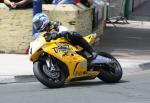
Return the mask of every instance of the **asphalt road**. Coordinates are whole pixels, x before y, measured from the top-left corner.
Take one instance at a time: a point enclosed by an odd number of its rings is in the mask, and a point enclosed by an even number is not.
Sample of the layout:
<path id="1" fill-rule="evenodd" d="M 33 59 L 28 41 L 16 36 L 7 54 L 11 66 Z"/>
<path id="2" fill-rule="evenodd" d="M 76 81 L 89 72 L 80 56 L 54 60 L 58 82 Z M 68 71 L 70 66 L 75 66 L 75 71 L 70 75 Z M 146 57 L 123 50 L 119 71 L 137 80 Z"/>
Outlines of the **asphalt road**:
<path id="1" fill-rule="evenodd" d="M 69 84 L 65 85 L 65 87 L 57 89 L 49 89 L 42 85 L 38 82 L 22 83 L 4 84 L 0 84 L 0 103 L 117 103 L 115 102 L 122 103 L 150 103 L 150 87 L 149 89 L 150 81 L 150 71 L 146 71 L 144 72 L 139 73 L 141 74 L 136 74 L 128 76 L 124 76 L 121 82 L 120 83 L 112 84 L 107 84 L 97 79 L 88 81 L 76 82 Z"/>

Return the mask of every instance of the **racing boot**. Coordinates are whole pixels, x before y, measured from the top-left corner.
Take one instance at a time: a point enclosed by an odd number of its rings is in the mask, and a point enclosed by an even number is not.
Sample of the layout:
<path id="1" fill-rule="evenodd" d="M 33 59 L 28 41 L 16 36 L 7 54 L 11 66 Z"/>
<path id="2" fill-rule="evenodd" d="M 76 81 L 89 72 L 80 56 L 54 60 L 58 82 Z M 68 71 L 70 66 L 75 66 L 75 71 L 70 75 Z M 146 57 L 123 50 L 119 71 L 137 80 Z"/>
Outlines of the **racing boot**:
<path id="1" fill-rule="evenodd" d="M 87 58 L 87 60 L 89 63 L 96 58 L 98 54 L 94 51 L 91 53 L 91 56 Z"/>
<path id="2" fill-rule="evenodd" d="M 93 56 L 90 62 L 91 65 L 100 64 L 110 66 L 114 65 L 115 63 L 112 59 L 99 55 L 97 55 L 94 59 Z"/>

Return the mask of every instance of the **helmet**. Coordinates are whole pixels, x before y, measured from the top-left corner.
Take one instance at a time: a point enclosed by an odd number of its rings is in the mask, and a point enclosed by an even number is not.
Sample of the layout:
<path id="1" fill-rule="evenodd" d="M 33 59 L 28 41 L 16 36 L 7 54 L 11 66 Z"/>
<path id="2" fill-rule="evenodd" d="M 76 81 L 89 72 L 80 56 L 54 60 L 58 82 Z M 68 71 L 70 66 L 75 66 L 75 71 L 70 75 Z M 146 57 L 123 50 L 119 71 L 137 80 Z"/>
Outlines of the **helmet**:
<path id="1" fill-rule="evenodd" d="M 44 13 L 37 13 L 33 18 L 33 24 L 34 28 L 38 31 L 41 31 L 45 29 L 49 23 L 49 19 L 47 15 Z"/>

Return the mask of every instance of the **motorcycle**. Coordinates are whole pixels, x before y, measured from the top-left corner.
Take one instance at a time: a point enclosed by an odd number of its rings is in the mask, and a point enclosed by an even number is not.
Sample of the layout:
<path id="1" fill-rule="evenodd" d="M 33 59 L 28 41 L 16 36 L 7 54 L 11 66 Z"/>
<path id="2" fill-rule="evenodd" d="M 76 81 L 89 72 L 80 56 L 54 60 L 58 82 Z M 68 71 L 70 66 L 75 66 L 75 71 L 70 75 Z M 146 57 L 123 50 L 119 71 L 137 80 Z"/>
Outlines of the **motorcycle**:
<path id="1" fill-rule="evenodd" d="M 45 32 L 38 36 L 39 37 L 32 42 L 31 41 L 29 51 L 30 59 L 33 63 L 33 71 L 35 76 L 41 83 L 50 88 L 57 88 L 61 87 L 67 82 L 77 81 L 82 80 L 89 80 L 94 79 L 97 77 L 103 81 L 107 83 L 117 83 L 121 79 L 123 72 L 122 74 L 122 69 L 118 61 L 111 55 L 107 53 L 103 52 L 98 52 L 98 56 L 93 60 L 92 61 L 88 61 L 87 57 L 91 56 L 84 50 L 81 47 L 70 44 L 66 39 L 62 37 L 55 40 L 46 41 L 45 37 L 49 34 Z M 96 38 L 96 34 L 90 34 L 84 37 L 90 44 L 93 44 Z M 115 63 L 111 64 L 104 61 L 108 59 L 113 61 Z"/>

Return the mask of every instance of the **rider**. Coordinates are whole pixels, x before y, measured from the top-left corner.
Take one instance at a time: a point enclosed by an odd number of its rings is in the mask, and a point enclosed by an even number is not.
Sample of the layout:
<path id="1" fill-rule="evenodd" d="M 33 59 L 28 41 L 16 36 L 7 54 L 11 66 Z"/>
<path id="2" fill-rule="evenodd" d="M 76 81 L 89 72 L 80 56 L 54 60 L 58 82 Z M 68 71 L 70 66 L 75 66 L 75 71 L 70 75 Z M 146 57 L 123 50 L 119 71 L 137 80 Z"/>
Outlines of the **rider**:
<path id="1" fill-rule="evenodd" d="M 92 59 L 96 58 L 97 54 L 95 50 L 92 47 L 80 34 L 76 32 L 72 32 L 67 30 L 63 31 L 60 30 L 60 27 L 67 28 L 65 27 L 63 27 L 61 23 L 60 22 L 50 21 L 48 17 L 45 13 L 37 13 L 33 18 L 33 24 L 34 28 L 38 31 L 38 35 L 40 32 L 44 32 L 45 31 L 51 35 L 45 38 L 47 39 L 45 40 L 50 41 L 52 39 L 57 39 L 55 38 L 63 37 L 69 41 L 72 45 L 78 45 L 80 46 L 90 54 L 91 54 L 91 58 L 90 56 L 89 60 L 94 60 Z M 35 33 L 34 35 L 36 35 Z"/>

